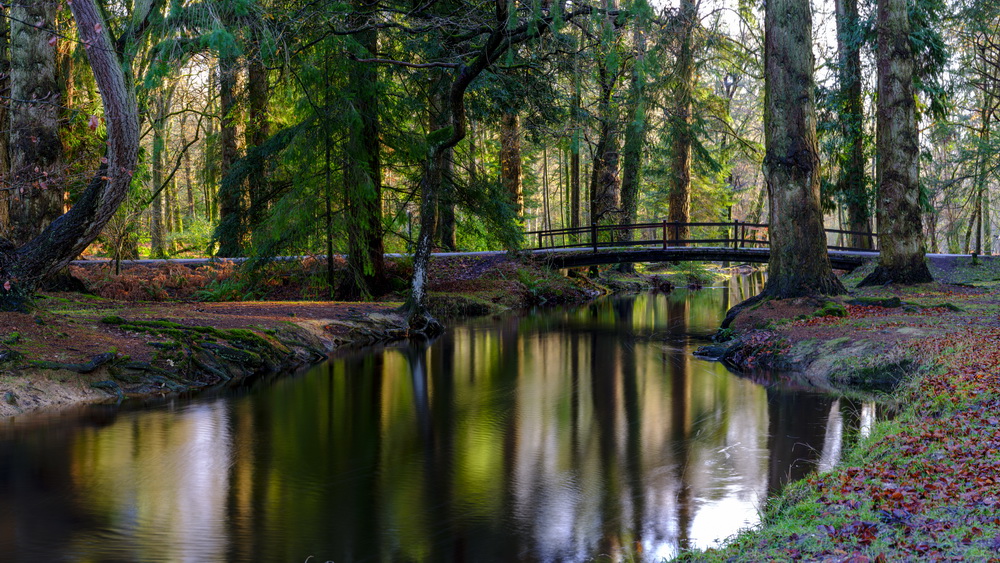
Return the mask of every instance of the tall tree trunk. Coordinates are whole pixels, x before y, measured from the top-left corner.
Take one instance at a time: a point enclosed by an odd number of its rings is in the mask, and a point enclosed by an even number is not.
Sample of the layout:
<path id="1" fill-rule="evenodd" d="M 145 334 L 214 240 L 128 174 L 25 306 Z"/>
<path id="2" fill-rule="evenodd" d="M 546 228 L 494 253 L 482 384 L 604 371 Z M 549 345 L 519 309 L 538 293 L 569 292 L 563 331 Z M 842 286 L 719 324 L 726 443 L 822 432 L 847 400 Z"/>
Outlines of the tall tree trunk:
<path id="1" fill-rule="evenodd" d="M 771 251 L 767 282 L 761 295 L 780 298 L 819 294 L 836 295 L 845 291 L 839 280 L 833 275 L 827 253 L 820 201 L 820 173 L 816 131 L 810 6 L 807 0 L 770 0 L 765 7 L 765 147 L 764 172 L 769 201 Z"/>
<path id="2" fill-rule="evenodd" d="M 570 147 L 569 170 L 570 202 L 570 228 L 581 228 L 581 182 L 580 157 L 582 142 L 581 122 L 582 102 L 582 96 L 579 72 L 579 65 L 574 57 L 574 73 L 573 77 L 574 87 L 570 109 L 572 128 L 572 134 Z"/>
<path id="3" fill-rule="evenodd" d="M 247 115 L 245 135 L 246 150 L 263 145 L 270 136 L 270 126 L 268 117 L 269 101 L 269 79 L 268 70 L 264 62 L 261 48 L 263 35 L 262 22 L 257 18 L 250 22 L 253 51 L 248 57 L 247 66 Z M 260 166 L 257 173 L 248 175 L 246 182 L 248 208 L 245 220 L 245 232 L 252 234 L 253 229 L 262 223 L 266 211 L 268 187 L 268 171 L 266 166 Z"/>
<path id="4" fill-rule="evenodd" d="M 11 182 L 8 176 L 10 170 L 9 149 L 9 143 L 10 137 L 8 133 L 0 132 L 0 239 L 6 239 L 10 237 L 10 214 L 9 203 Z M 0 5 L 0 95 L 5 99 L 10 97 L 10 70 L 11 66 L 10 57 L 10 25 L 8 17 L 10 8 L 5 5 Z M 0 127 L 7 127 L 9 118 L 8 103 L 0 103 Z"/>
<path id="5" fill-rule="evenodd" d="M 598 139 L 593 156 L 593 163 L 591 171 L 590 192 L 591 223 L 612 223 L 617 222 L 620 205 L 620 183 L 618 173 L 619 156 L 618 139 L 618 116 L 612 96 L 618 73 L 608 67 L 607 60 L 598 62 L 598 79 L 600 90 L 600 96 L 598 106 Z"/>
<path id="6" fill-rule="evenodd" d="M 56 22 L 57 4 L 52 2 L 18 2 L 10 6 L 11 61 L 10 76 L 10 97 L 16 100 L 36 100 L 41 103 L 13 103 L 10 107 L 10 164 L 11 190 L 7 192 L 8 198 L 10 230 L 6 235 L 15 245 L 23 245 L 33 238 L 63 212 L 63 190 L 66 184 L 62 172 L 63 147 L 59 135 L 59 115 L 62 102 L 61 87 L 57 78 L 57 47 L 51 41 Z"/>
<path id="7" fill-rule="evenodd" d="M 349 71 L 349 86 L 352 91 L 353 111 L 347 144 L 347 167 L 344 175 L 348 218 L 348 267 L 351 274 L 347 293 L 352 297 L 364 297 L 380 294 L 385 288 L 386 278 L 383 243 L 380 144 L 378 76 L 378 70 L 372 65 L 351 61 Z M 353 36 L 358 44 L 359 58 L 367 58 L 377 53 L 377 31 L 372 29 Z M 366 24 L 365 17 L 357 27 Z"/>
<path id="8" fill-rule="evenodd" d="M 841 100 L 839 118 L 846 154 L 842 161 L 837 190 L 846 204 L 848 216 L 847 230 L 863 233 L 871 233 L 871 217 L 865 170 L 862 93 L 860 47 L 862 42 L 859 24 L 857 0 L 836 0 L 837 32 Z M 850 245 L 856 248 L 872 249 L 872 237 L 856 234 L 851 236 Z"/>
<path id="9" fill-rule="evenodd" d="M 523 208 L 524 202 L 522 184 L 521 155 L 521 139 L 518 114 L 516 110 L 508 109 L 502 115 L 500 125 L 500 153 L 499 157 L 500 165 L 501 183 L 504 187 L 519 219 L 523 216 Z"/>
<path id="10" fill-rule="evenodd" d="M 166 147 L 166 125 L 167 115 L 170 110 L 171 93 L 165 92 L 154 102 L 155 108 L 152 124 L 151 179 L 152 198 L 150 214 L 150 232 L 151 244 L 150 255 L 154 258 L 162 258 L 166 257 L 165 237 L 164 194 L 166 159 L 165 153 Z"/>
<path id="11" fill-rule="evenodd" d="M 105 29 L 105 24 L 93 0 L 75 0 L 70 6 L 77 24 L 80 40 L 91 47 L 86 52 L 103 105 L 107 128 L 106 161 L 100 165 L 90 184 L 71 209 L 21 248 L 15 248 L 9 243 L 0 240 L 0 310 L 26 310 L 34 291 L 42 279 L 64 267 L 90 244 L 100 233 L 126 196 L 137 163 L 139 142 L 138 112 L 134 96 L 123 69 Z"/>
<path id="12" fill-rule="evenodd" d="M 669 120 L 672 138 L 671 153 L 671 170 L 669 176 L 668 220 L 672 222 L 685 223 L 690 222 L 691 193 L 692 129 L 692 118 L 693 94 L 695 77 L 694 68 L 693 40 L 694 30 L 698 21 L 698 14 L 696 0 L 681 0 L 679 16 L 680 22 L 679 38 L 680 44 L 676 64 L 677 85 L 674 94 L 675 103 Z M 689 227 L 683 226 L 677 230 L 677 237 L 681 239 L 689 238 Z"/>
<path id="13" fill-rule="evenodd" d="M 236 60 L 229 56 L 220 56 L 218 82 L 220 97 L 221 126 L 220 131 L 221 158 L 220 163 L 220 177 L 224 180 L 218 192 L 220 223 L 218 230 L 219 249 L 216 254 L 221 257 L 238 257 L 243 253 L 245 212 L 241 185 L 225 183 L 225 179 L 238 157 L 236 121 L 235 110 Z"/>
<path id="14" fill-rule="evenodd" d="M 639 187 L 643 162 L 642 155 L 646 137 L 646 108 L 647 104 L 645 86 L 645 37 L 638 25 L 636 25 L 633 38 L 636 52 L 630 83 L 630 92 L 623 152 L 623 166 L 621 192 L 622 224 L 632 225 L 636 222 L 638 203 Z M 635 272 L 633 263 L 621 263 L 618 270 L 626 274 Z M 625 230 L 619 238 L 623 241 L 631 241 L 634 233 L 630 230 Z"/>
<path id="15" fill-rule="evenodd" d="M 914 61 L 909 40 L 909 27 L 907 0 L 878 0 L 878 47 L 877 51 L 878 87 L 876 150 L 877 154 L 878 218 L 880 241 L 880 264 L 858 286 L 879 285 L 888 283 L 911 284 L 934 281 L 925 262 L 919 193 L 918 143 L 919 139 L 913 84 Z"/>

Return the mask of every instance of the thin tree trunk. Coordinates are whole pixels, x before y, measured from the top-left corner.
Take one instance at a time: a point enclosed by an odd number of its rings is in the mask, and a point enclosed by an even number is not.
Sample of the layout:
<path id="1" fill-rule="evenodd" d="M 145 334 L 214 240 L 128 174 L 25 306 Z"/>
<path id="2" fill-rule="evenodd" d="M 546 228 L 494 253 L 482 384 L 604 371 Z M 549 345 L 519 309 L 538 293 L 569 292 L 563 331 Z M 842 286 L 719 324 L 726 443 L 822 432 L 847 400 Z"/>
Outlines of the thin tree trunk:
<path id="1" fill-rule="evenodd" d="M 544 228 L 551 230 L 552 226 L 551 213 L 549 202 L 548 160 L 547 155 L 547 147 L 543 143 L 542 150 L 543 161 L 542 166 L 542 183 L 543 211 L 544 215 L 543 224 Z"/>
<path id="2" fill-rule="evenodd" d="M 675 103 L 669 120 L 672 136 L 668 220 L 672 222 L 690 223 L 691 192 L 692 128 L 693 93 L 695 77 L 694 69 L 693 36 L 698 19 L 698 14 L 696 0 L 681 0 L 679 16 L 680 29 L 679 34 L 680 47 L 676 64 L 677 87 L 674 93 Z M 689 238 L 689 229 L 686 225 L 677 229 L 677 238 L 684 239 Z"/>
<path id="3" fill-rule="evenodd" d="M 221 114 L 220 141 L 221 149 L 220 176 L 225 183 L 225 179 L 238 157 L 235 105 L 236 73 L 236 61 L 227 55 L 219 58 L 219 68 L 218 83 L 220 96 Z M 218 256 L 223 257 L 238 257 L 243 253 L 245 213 L 242 190 L 240 185 L 224 184 L 220 186 L 218 195 L 220 216 Z"/>
<path id="4" fill-rule="evenodd" d="M 502 114 L 500 125 L 500 153 L 499 158 L 500 164 L 501 182 L 505 189 L 519 219 L 523 217 L 523 208 L 524 204 L 522 184 L 521 157 L 521 143 L 518 113 L 514 110 L 509 109 Z"/>
<path id="5" fill-rule="evenodd" d="M 877 154 L 878 218 L 880 241 L 880 265 L 858 285 L 908 284 L 923 283 L 933 281 L 924 259 L 925 255 L 919 198 L 918 140 L 919 136 L 913 87 L 913 73 L 914 63 L 909 40 L 910 27 L 907 12 L 908 0 L 878 0 L 878 89 L 876 150 Z"/>
<path id="6" fill-rule="evenodd" d="M 150 214 L 150 232 L 151 242 L 150 255 L 154 258 L 166 258 L 165 236 L 164 193 L 156 193 L 162 189 L 165 178 L 166 123 L 167 115 L 170 111 L 170 92 L 163 92 L 154 103 L 156 110 L 152 123 L 152 131 L 153 135 L 151 157 L 151 189 L 153 193 Z"/>
<path id="7" fill-rule="evenodd" d="M 59 135 L 59 122 L 62 90 L 57 77 L 57 45 L 51 41 L 56 24 L 57 4 L 53 2 L 17 2 L 10 6 L 10 36 L 11 40 L 10 97 L 16 100 L 37 100 L 41 103 L 13 103 L 10 107 L 10 166 L 11 190 L 6 192 L 9 209 L 10 230 L 6 236 L 16 245 L 23 245 L 40 233 L 48 224 L 63 213 L 63 190 L 66 183 L 62 173 L 63 148 Z"/>
<path id="8" fill-rule="evenodd" d="M 353 107 L 358 119 L 352 119 L 347 148 L 348 162 L 344 177 L 348 217 L 348 267 L 352 277 L 348 292 L 350 297 L 366 297 L 379 294 L 385 289 L 386 279 L 382 224 L 382 176 L 379 135 L 378 71 L 373 65 L 351 62 L 349 72 L 349 86 L 352 90 Z M 354 36 L 362 57 L 374 56 L 377 50 L 377 32 L 373 29 Z"/>
<path id="9" fill-rule="evenodd" d="M 263 145 L 270 135 L 270 125 L 268 117 L 269 103 L 269 75 L 262 56 L 261 46 L 263 34 L 262 23 L 259 18 L 253 18 L 250 23 L 252 42 L 254 48 L 247 61 L 247 111 L 245 137 L 247 150 Z M 260 166 L 257 173 L 247 175 L 247 197 L 249 205 L 245 219 L 245 232 L 252 234 L 253 229 L 262 223 L 266 212 L 268 185 L 268 171 L 266 166 Z"/>
<path id="10" fill-rule="evenodd" d="M 847 230 L 863 233 L 871 233 L 871 216 L 865 170 L 862 91 L 860 50 L 862 39 L 859 24 L 857 0 L 836 0 L 837 30 L 841 100 L 839 120 L 847 154 L 842 163 L 838 185 L 838 191 L 846 204 L 848 216 Z M 855 248 L 872 249 L 871 237 L 860 234 L 851 235 L 850 245 Z"/>
<path id="11" fill-rule="evenodd" d="M 622 224 L 633 225 L 637 218 L 639 187 L 643 163 L 642 156 L 646 135 L 645 49 L 645 36 L 637 24 L 633 37 L 636 53 L 630 81 L 630 94 L 623 152 L 623 166 L 621 192 Z M 621 263 L 618 270 L 624 273 L 634 273 L 635 269 L 633 263 Z M 620 240 L 630 242 L 633 238 L 633 230 L 626 230 L 620 235 Z"/>
<path id="12" fill-rule="evenodd" d="M 8 176 L 10 169 L 9 153 L 10 149 L 10 137 L 8 132 L 0 132 L 0 239 L 9 239 L 11 235 L 10 212 L 11 183 Z M 11 94 L 10 89 L 10 41 L 9 8 L 5 5 L 0 5 L 0 97 L 9 98 Z M 6 128 L 9 123 L 8 103 L 0 103 L 0 128 Z"/>

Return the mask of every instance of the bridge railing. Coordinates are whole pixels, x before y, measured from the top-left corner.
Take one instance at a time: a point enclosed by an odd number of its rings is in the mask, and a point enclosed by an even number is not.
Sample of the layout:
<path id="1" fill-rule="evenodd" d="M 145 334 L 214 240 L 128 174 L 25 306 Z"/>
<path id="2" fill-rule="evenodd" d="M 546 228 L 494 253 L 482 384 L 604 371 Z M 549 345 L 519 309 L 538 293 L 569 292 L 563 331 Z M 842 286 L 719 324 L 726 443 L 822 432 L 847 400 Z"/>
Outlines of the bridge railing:
<path id="1" fill-rule="evenodd" d="M 531 231 L 526 233 L 528 244 L 532 244 L 538 249 L 559 249 L 590 248 L 596 251 L 601 248 L 614 248 L 637 246 L 646 248 L 695 247 L 769 248 L 768 225 L 738 221 L 728 222 L 693 222 L 685 223 L 662 221 L 627 225 L 592 225 L 584 227 Z M 877 234 L 833 229 L 826 229 L 828 248 L 835 250 L 877 250 Z"/>

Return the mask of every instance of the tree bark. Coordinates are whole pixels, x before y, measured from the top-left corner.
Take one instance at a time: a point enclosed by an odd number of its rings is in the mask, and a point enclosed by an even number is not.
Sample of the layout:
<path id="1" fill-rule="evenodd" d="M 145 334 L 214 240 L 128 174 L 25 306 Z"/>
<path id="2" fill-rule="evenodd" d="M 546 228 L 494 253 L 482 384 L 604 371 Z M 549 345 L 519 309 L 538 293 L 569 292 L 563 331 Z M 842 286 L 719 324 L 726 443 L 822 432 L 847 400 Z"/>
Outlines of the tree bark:
<path id="1" fill-rule="evenodd" d="M 10 170 L 9 149 L 10 136 L 6 133 L 0 133 L 0 186 L 0 230 L 0 238 L 6 238 L 10 236 L 10 214 L 9 203 L 11 183 L 8 176 Z M 0 5 L 0 96 L 10 98 L 10 39 L 9 8 L 5 5 Z M 0 127 L 7 127 L 9 118 L 8 103 L 0 103 Z"/>
<path id="2" fill-rule="evenodd" d="M 235 105 L 236 73 L 236 61 L 227 55 L 219 59 L 219 74 L 218 79 L 221 119 L 220 135 L 221 155 L 219 176 L 224 179 L 228 174 L 238 157 Z M 218 192 L 220 225 L 219 232 L 219 247 L 216 254 L 221 257 L 238 257 L 243 253 L 245 213 L 242 190 L 239 185 L 222 185 Z"/>
<path id="3" fill-rule="evenodd" d="M 64 267 L 90 244 L 99 234 L 126 196 L 137 163 L 139 142 L 138 114 L 134 93 L 126 80 L 123 68 L 108 36 L 105 24 L 93 0 L 76 0 L 70 4 L 102 101 L 107 129 L 106 163 L 100 165 L 88 187 L 70 210 L 54 221 L 37 236 L 20 248 L 15 249 L 5 241 L 0 241 L 0 310 L 24 310 L 28 308 L 32 294 L 42 279 Z"/>
<path id="4" fill-rule="evenodd" d="M 598 104 L 598 141 L 595 148 L 591 172 L 590 191 L 591 223 L 613 223 L 617 222 L 621 201 L 618 165 L 620 155 L 618 145 L 618 113 L 613 102 L 612 95 L 617 79 L 617 73 L 608 67 L 607 61 L 598 62 L 598 81 L 600 89 L 600 96 Z"/>
<path id="5" fill-rule="evenodd" d="M 246 150 L 263 145 L 270 136 L 270 125 L 268 117 L 269 103 L 269 74 L 261 53 L 262 35 L 262 22 L 258 19 L 251 19 L 250 23 L 253 51 L 247 58 L 247 117 L 245 134 Z M 249 233 L 263 222 L 267 204 L 268 182 L 268 171 L 266 166 L 261 166 L 259 172 L 248 176 L 246 182 L 248 206 L 245 222 L 245 232 Z"/>
<path id="6" fill-rule="evenodd" d="M 347 167 L 344 175 L 347 198 L 348 230 L 348 267 L 351 274 L 347 290 L 348 297 L 365 297 L 379 294 L 385 289 L 386 279 L 382 224 L 382 177 L 379 134 L 378 72 L 375 66 L 351 61 L 349 71 L 349 87 L 352 91 L 353 111 L 347 142 Z M 377 32 L 373 29 L 353 36 L 364 59 L 377 53 Z M 356 23 L 363 25 L 369 18 L 364 17 Z"/>
<path id="7" fill-rule="evenodd" d="M 10 97 L 16 100 L 37 100 L 37 103 L 14 102 L 10 107 L 10 168 L 11 190 L 7 192 L 10 230 L 5 236 L 16 245 L 24 245 L 63 212 L 63 192 L 65 180 L 62 176 L 63 147 L 59 135 L 59 119 L 63 93 L 58 80 L 57 51 L 56 44 L 51 42 L 56 25 L 57 5 L 53 2 L 19 2 L 10 6 L 11 61 L 10 76 Z"/>
<path id="8" fill-rule="evenodd" d="M 846 153 L 842 160 L 837 190 L 845 202 L 848 216 L 848 230 L 863 233 L 871 233 L 871 216 L 865 171 L 864 138 L 860 48 L 862 43 L 857 0 L 836 0 L 837 32 L 841 102 L 839 110 L 839 120 Z M 851 246 L 864 249 L 872 249 L 872 238 L 864 235 L 851 235 Z"/>
<path id="9" fill-rule="evenodd" d="M 918 160 L 918 133 L 913 81 L 914 62 L 909 39 L 909 25 L 906 0 L 878 0 L 878 89 L 876 150 L 877 154 L 878 214 L 880 249 L 879 265 L 858 286 L 879 285 L 888 283 L 913 284 L 933 281 L 924 259 L 925 253 L 922 234 Z"/>
<path id="10" fill-rule="evenodd" d="M 150 236 L 151 244 L 150 255 L 154 258 L 165 258 L 167 254 L 164 242 L 165 238 L 165 222 L 162 190 L 165 179 L 166 157 L 166 125 L 167 115 L 170 111 L 170 99 L 172 95 L 172 88 L 168 88 L 166 92 L 162 92 L 153 103 L 155 110 L 151 125 L 153 135 L 151 157 L 151 182 L 152 198 L 150 210 Z"/>
<path id="11" fill-rule="evenodd" d="M 679 16 L 679 38 L 680 44 L 676 65 L 677 85 L 674 92 L 675 100 L 673 114 L 670 118 L 672 140 L 671 151 L 671 171 L 669 178 L 668 220 L 672 222 L 685 223 L 690 222 L 691 193 L 692 129 L 692 115 L 694 80 L 693 34 L 698 20 L 697 3 L 693 0 L 681 0 Z M 688 239 L 691 231 L 686 225 L 677 229 L 677 238 Z"/>
<path id="12" fill-rule="evenodd" d="M 819 294 L 835 295 L 846 292 L 839 280 L 833 275 L 826 249 L 823 221 L 820 205 L 820 176 L 816 129 L 810 6 L 807 0 L 768 0 L 765 13 L 765 148 L 764 173 L 769 199 L 771 251 L 768 280 L 761 295 L 782 298 Z"/>
<path id="13" fill-rule="evenodd" d="M 582 140 L 580 117 L 582 102 L 581 88 L 579 83 L 578 68 L 575 68 L 574 77 L 574 91 L 571 102 L 571 118 L 573 127 L 570 150 L 569 167 L 570 205 L 570 228 L 581 228 L 581 187 L 580 156 Z"/>
<path id="14" fill-rule="evenodd" d="M 520 219 L 523 215 L 523 208 L 524 202 L 522 184 L 521 155 L 521 139 L 518 114 L 516 110 L 509 109 L 502 114 L 500 125 L 500 153 L 499 158 L 500 164 L 501 182 L 508 194 L 511 204 L 515 207 L 516 216 Z"/>
<path id="15" fill-rule="evenodd" d="M 645 36 L 637 24 L 634 32 L 635 56 L 630 83 L 630 92 L 623 152 L 623 165 L 621 189 L 621 223 L 628 225 L 635 224 L 637 217 L 639 187 L 643 163 L 642 156 L 646 138 L 646 109 L 647 105 L 645 83 Z M 635 269 L 633 263 L 621 263 L 618 270 L 624 273 L 633 273 Z M 620 235 L 619 240 L 630 242 L 633 238 L 633 231 L 627 230 Z"/>

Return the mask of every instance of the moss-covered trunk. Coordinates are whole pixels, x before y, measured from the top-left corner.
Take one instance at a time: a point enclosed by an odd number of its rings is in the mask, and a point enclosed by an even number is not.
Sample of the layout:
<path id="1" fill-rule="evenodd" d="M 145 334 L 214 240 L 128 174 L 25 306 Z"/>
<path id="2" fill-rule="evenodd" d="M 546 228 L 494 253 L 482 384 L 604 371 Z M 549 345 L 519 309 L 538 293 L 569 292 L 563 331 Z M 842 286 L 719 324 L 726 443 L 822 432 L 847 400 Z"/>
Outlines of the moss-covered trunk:
<path id="1" fill-rule="evenodd" d="M 913 81 L 914 64 L 909 35 L 908 4 L 906 0 L 878 0 L 878 89 L 876 150 L 877 154 L 878 216 L 880 251 L 879 266 L 859 285 L 879 285 L 887 283 L 910 284 L 933 281 L 925 262 L 918 177 L 919 137 Z"/>
<path id="2" fill-rule="evenodd" d="M 781 298 L 817 294 L 840 294 L 845 290 L 832 271 L 827 253 L 820 201 L 820 174 L 816 132 L 810 7 L 807 0 L 771 0 L 766 4 L 765 21 L 765 147 L 764 173 L 769 197 L 771 254 L 769 264 L 769 278 L 762 294 Z"/>
<path id="3" fill-rule="evenodd" d="M 57 42 L 53 42 L 58 6 L 52 2 L 19 2 L 10 5 L 10 98 L 17 100 L 36 100 L 41 103 L 10 103 L 9 140 L 10 160 L 9 181 L 11 189 L 4 191 L 8 211 L 9 231 L 0 234 L 17 245 L 23 245 L 42 232 L 43 228 L 63 213 L 63 197 L 65 182 L 62 172 L 63 148 L 59 133 L 59 121 L 63 89 L 57 77 Z"/>

